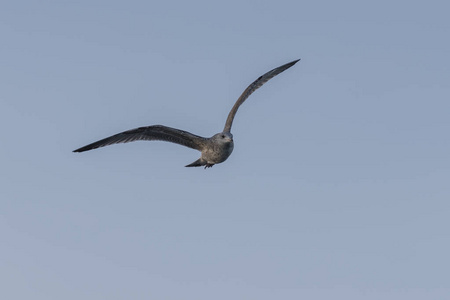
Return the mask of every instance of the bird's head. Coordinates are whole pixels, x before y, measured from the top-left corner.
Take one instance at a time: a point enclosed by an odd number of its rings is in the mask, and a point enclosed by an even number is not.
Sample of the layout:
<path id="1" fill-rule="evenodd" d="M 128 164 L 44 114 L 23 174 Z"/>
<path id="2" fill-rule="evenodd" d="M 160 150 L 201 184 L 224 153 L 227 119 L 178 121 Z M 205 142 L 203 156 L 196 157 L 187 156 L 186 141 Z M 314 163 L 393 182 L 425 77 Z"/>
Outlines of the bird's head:
<path id="1" fill-rule="evenodd" d="M 229 132 L 221 132 L 223 133 L 218 133 L 213 136 L 212 139 L 219 143 L 233 143 L 233 135 Z"/>

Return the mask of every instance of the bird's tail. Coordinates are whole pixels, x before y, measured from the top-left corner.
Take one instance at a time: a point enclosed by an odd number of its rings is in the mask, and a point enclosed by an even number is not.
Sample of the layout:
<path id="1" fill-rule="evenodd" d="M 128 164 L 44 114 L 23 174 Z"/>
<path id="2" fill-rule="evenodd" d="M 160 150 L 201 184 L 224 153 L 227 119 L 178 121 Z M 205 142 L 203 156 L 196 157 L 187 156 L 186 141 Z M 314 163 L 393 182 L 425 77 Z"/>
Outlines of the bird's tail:
<path id="1" fill-rule="evenodd" d="M 185 166 L 186 167 L 197 167 L 206 165 L 206 162 L 201 158 L 199 158 L 199 159 L 190 164 Z"/>

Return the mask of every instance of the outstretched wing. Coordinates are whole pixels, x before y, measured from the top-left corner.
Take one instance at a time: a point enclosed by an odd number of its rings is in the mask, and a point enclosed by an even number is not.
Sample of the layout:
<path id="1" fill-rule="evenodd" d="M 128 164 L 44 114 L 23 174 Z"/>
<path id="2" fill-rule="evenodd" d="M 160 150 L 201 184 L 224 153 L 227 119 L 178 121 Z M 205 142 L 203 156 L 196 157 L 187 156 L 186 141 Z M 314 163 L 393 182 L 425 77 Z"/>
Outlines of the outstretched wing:
<path id="1" fill-rule="evenodd" d="M 226 123 L 224 128 L 224 132 L 230 132 L 233 120 L 238 109 L 241 104 L 256 90 L 269 80 L 297 63 L 301 59 L 298 59 L 274 69 L 268 72 L 261 76 L 248 86 L 238 99 L 232 108 L 227 118 Z"/>
<path id="2" fill-rule="evenodd" d="M 160 140 L 175 143 L 201 151 L 207 139 L 190 133 L 188 132 L 160 125 L 153 125 L 155 126 L 142 127 L 126 131 L 109 137 L 90 144 L 75 150 L 72 152 L 82 152 L 114 144 L 131 142 L 141 140 Z"/>

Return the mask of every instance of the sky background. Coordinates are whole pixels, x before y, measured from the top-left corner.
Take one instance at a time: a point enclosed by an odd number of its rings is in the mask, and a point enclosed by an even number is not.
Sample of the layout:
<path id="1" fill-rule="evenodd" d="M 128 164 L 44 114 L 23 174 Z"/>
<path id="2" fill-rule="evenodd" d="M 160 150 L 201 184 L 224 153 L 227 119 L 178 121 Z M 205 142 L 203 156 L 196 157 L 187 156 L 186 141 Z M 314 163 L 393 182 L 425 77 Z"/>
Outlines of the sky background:
<path id="1" fill-rule="evenodd" d="M 0 298 L 5 299 L 171 299 L 447 299 L 450 292 L 450 38 L 449 1 L 103 1 L 42 1 L 3 1 L 0 7 L 0 234 Z M 198 151 L 164 142 L 140 142 L 112 146 L 80 154 L 71 151 L 112 134 L 141 126 L 162 124 L 208 137 L 221 131 L 230 108 L 245 88 L 261 74 L 300 57 L 301 61 L 257 90 L 238 111 L 233 126 L 235 150 L 227 161 L 210 169 L 183 167 L 200 157 Z"/>

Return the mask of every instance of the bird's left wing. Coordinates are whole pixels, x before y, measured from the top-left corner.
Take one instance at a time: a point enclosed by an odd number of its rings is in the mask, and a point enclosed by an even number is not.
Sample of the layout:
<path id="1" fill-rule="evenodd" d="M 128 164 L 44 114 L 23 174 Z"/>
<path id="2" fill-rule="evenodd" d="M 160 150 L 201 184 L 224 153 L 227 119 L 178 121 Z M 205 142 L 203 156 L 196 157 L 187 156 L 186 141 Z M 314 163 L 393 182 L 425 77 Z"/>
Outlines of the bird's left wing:
<path id="1" fill-rule="evenodd" d="M 131 142 L 141 140 L 160 140 L 175 143 L 201 151 L 203 148 L 207 139 L 190 133 L 189 132 L 161 125 L 152 125 L 154 126 L 142 127 L 126 131 L 106 138 L 90 144 L 75 150 L 72 152 L 82 152 L 114 144 Z"/>

